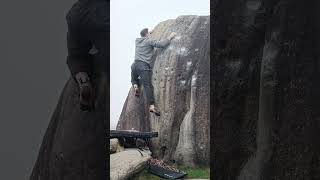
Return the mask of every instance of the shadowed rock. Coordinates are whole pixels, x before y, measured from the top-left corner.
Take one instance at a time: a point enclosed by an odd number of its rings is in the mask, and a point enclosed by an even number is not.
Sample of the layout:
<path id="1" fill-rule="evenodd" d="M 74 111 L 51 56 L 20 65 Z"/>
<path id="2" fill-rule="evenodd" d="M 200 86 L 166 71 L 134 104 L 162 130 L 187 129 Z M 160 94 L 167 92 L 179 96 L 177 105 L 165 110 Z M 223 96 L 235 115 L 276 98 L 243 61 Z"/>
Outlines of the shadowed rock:
<path id="1" fill-rule="evenodd" d="M 213 155 L 214 165 L 213 172 L 215 180 L 274 180 L 308 180 L 320 178 L 319 163 L 320 153 L 319 149 L 320 145 L 318 140 L 319 132 L 319 104 L 320 100 L 319 65 L 320 22 L 318 12 L 320 8 L 320 3 L 316 0 L 311 0 L 306 3 L 298 0 L 246 0 L 242 1 L 232 0 L 213 0 L 213 7 L 212 35 L 213 41 L 212 81 L 213 85 L 212 94 L 213 109 L 212 124 Z"/>

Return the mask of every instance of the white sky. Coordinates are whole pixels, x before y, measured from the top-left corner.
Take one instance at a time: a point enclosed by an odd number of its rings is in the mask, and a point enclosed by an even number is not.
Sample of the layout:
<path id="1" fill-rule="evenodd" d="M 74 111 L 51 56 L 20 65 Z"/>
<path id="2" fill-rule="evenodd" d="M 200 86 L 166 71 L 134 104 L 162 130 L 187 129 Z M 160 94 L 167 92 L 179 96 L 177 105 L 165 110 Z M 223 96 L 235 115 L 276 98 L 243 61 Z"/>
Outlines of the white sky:
<path id="1" fill-rule="evenodd" d="M 130 67 L 134 59 L 134 49 L 135 51 L 134 43 L 136 38 L 140 36 L 139 34 L 141 30 L 146 27 L 151 30 L 159 23 L 168 19 L 174 19 L 181 15 L 210 15 L 210 0 L 110 0 L 111 9 L 110 30 L 111 39 L 110 46 L 111 44 L 110 73 L 110 128 L 115 129 L 125 101 L 131 86 L 130 79 L 130 75 L 131 71 Z"/>

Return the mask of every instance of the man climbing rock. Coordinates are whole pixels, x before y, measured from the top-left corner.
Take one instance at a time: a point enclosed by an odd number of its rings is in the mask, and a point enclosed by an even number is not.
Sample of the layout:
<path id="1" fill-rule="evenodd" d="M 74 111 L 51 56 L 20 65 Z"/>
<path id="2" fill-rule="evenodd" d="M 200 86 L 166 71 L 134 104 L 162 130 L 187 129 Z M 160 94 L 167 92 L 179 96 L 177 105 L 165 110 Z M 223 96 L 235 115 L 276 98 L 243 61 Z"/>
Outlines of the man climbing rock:
<path id="1" fill-rule="evenodd" d="M 144 28 L 140 33 L 141 37 L 136 39 L 135 44 L 135 58 L 134 62 L 131 67 L 131 82 L 134 88 L 136 97 L 139 96 L 139 85 L 143 85 L 148 100 L 149 106 L 149 110 L 151 113 L 155 113 L 155 115 L 160 116 L 160 112 L 155 108 L 155 103 L 153 90 L 152 79 L 152 70 L 150 65 L 153 52 L 154 48 L 164 48 L 169 45 L 171 40 L 173 39 L 176 34 L 175 32 L 172 32 L 167 39 L 162 40 L 158 41 L 156 40 L 152 40 L 150 37 L 151 32 L 149 32 L 148 28 Z"/>

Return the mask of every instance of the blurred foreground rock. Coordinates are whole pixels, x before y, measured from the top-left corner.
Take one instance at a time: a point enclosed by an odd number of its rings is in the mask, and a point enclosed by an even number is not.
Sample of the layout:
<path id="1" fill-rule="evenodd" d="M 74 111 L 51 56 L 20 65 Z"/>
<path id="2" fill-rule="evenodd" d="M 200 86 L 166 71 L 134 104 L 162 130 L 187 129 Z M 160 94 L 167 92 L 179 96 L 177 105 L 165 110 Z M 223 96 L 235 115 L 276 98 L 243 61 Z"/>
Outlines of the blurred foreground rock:
<path id="1" fill-rule="evenodd" d="M 113 153 L 119 152 L 124 150 L 124 148 L 119 144 L 119 140 L 116 138 L 112 139 L 110 139 L 110 151 L 111 155 Z"/>
<path id="2" fill-rule="evenodd" d="M 320 125 L 320 85 L 319 81 L 320 73 L 320 14 L 320 0 L 303 1 L 299 0 L 246 0 L 242 1 L 234 0 L 213 0 L 212 38 L 212 58 L 211 65 L 212 99 L 211 124 L 213 155 L 213 179 L 218 180 L 309 180 L 320 179 L 320 143 L 319 139 Z"/>
<path id="3" fill-rule="evenodd" d="M 123 180 L 127 179 L 131 177 L 135 174 L 139 172 L 144 168 L 146 163 L 151 157 L 151 152 L 147 150 L 142 151 L 138 149 L 132 148 L 133 149 L 130 148 L 120 152 L 112 154 L 110 154 L 110 179 L 113 180 Z"/>

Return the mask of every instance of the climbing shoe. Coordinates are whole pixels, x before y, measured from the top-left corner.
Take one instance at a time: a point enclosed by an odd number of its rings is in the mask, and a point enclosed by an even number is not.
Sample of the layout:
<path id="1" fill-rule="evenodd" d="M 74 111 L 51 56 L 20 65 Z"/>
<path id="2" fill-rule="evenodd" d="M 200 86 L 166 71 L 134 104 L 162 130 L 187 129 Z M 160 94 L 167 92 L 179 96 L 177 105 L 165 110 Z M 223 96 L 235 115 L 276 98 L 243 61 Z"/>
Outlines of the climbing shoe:
<path id="1" fill-rule="evenodd" d="M 75 78 L 78 84 L 79 88 L 79 97 L 80 109 L 83 111 L 90 111 L 94 109 L 94 97 L 93 88 L 88 75 L 86 72 L 80 72 L 76 74 Z"/>
<path id="2" fill-rule="evenodd" d="M 150 105 L 149 112 L 153 113 L 157 116 L 160 116 L 160 112 L 156 110 L 156 109 L 154 105 Z"/>
<path id="3" fill-rule="evenodd" d="M 134 84 L 133 88 L 134 86 L 134 95 L 137 97 L 141 96 L 140 95 L 140 93 L 138 85 Z"/>

